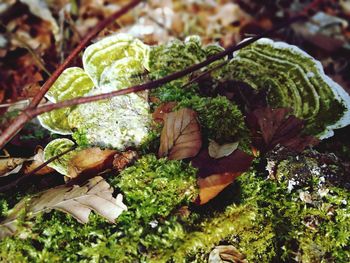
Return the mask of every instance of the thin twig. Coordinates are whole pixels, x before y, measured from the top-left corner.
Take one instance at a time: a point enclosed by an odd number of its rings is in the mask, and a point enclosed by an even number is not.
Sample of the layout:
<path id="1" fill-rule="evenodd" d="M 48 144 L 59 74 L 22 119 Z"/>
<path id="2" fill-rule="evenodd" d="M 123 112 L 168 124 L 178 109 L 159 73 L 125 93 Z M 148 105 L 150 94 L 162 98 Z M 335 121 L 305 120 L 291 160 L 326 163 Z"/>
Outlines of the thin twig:
<path id="1" fill-rule="evenodd" d="M 27 174 L 15 180 L 8 184 L 1 187 L 0 188 L 0 193 L 6 192 L 13 189 L 13 188 L 17 187 L 19 183 L 23 180 L 32 176 L 37 172 L 45 167 L 50 163 L 56 160 L 66 154 L 74 150 L 78 146 L 74 146 L 64 151 L 57 155 L 52 157 L 34 169 Z"/>
<path id="2" fill-rule="evenodd" d="M 0 104 L 0 108 L 5 108 L 18 105 L 24 104 L 30 105 L 29 104 L 29 99 L 23 99 L 25 100 L 20 100 L 15 102 L 11 102 L 2 104 Z M 22 106 L 24 107 L 26 105 Z"/>
<path id="3" fill-rule="evenodd" d="M 185 88 L 196 82 L 197 82 L 214 71 L 226 65 L 230 60 L 225 60 L 225 61 L 219 64 L 214 67 L 207 70 L 203 72 L 194 78 L 192 79 L 184 85 L 183 84 L 182 88 Z"/>

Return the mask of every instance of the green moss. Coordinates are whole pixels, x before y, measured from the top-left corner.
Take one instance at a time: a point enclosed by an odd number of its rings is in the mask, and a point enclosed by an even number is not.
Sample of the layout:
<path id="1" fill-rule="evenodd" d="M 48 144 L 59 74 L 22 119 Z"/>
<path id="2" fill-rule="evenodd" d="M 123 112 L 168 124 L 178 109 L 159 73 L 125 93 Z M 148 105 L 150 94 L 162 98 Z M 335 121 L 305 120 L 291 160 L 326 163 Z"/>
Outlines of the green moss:
<path id="1" fill-rule="evenodd" d="M 183 162 L 163 159 L 158 160 L 154 155 L 148 155 L 140 159 L 135 165 L 124 170 L 120 175 L 110 180 L 111 185 L 121 190 L 124 194 L 128 210 L 118 218 L 116 224 L 110 224 L 98 215 L 92 213 L 88 224 L 82 225 L 69 215 L 56 211 L 40 215 L 31 222 L 23 222 L 23 228 L 20 236 L 6 238 L 0 242 L 0 261 L 24 262 L 129 262 L 141 260 L 158 262 L 160 255 L 170 258 L 174 248 L 180 246 L 186 236 L 186 225 L 191 223 L 191 218 L 180 217 L 177 212 L 179 208 L 188 204 L 197 194 L 195 175 L 196 170 Z"/>
<path id="2" fill-rule="evenodd" d="M 268 180 L 252 171 L 240 176 L 237 180 L 240 191 L 236 192 L 238 203 L 228 206 L 224 213 L 213 213 L 196 226 L 196 231 L 191 232 L 185 242 L 174 254 L 175 262 L 182 262 L 180 258 L 186 258 L 188 262 L 206 262 L 209 253 L 216 245 L 225 244 L 232 244 L 245 254 L 249 262 L 349 262 L 350 258 L 349 247 L 349 239 L 350 223 L 349 219 L 350 211 L 346 204 L 350 199 L 349 191 L 336 187 L 330 187 L 330 194 L 311 204 L 306 203 L 300 199 L 300 192 L 312 189 L 316 189 L 320 182 L 314 175 L 310 173 L 308 183 L 301 186 L 291 191 L 288 190 L 288 180 L 285 176 L 281 181 Z"/>
<path id="3" fill-rule="evenodd" d="M 189 37 L 184 42 L 177 40 L 164 44 L 152 47 L 150 54 L 149 67 L 150 65 L 150 74 L 151 79 L 158 79 L 164 77 L 169 74 L 182 70 L 192 65 L 203 61 L 206 57 L 206 52 L 202 46 L 198 37 Z M 185 97 L 190 97 L 196 95 L 198 91 L 198 87 L 196 85 L 192 85 L 184 89 L 181 87 L 189 81 L 189 76 L 177 79 L 153 91 L 153 95 L 159 98 L 163 101 L 178 101 Z"/>
<path id="4" fill-rule="evenodd" d="M 2 218 L 6 216 L 8 212 L 9 208 L 8 202 L 4 199 L 0 199 L 0 218 Z"/>
<path id="5" fill-rule="evenodd" d="M 284 107 L 291 108 L 296 116 L 306 121 L 306 133 L 323 137 L 332 135 L 333 124 L 337 128 L 346 126 L 346 121 L 340 121 L 341 118 L 346 116 L 349 98 L 345 93 L 339 93 L 337 90 L 342 88 L 328 78 L 320 67 L 319 62 L 314 59 L 295 46 L 289 45 L 285 43 L 277 42 L 267 39 L 261 39 L 254 43 L 236 52 L 234 57 L 227 66 L 230 70 L 231 78 L 237 81 L 242 81 L 248 84 L 255 89 L 266 89 L 268 92 L 267 96 L 268 104 L 272 107 Z"/>
<path id="6" fill-rule="evenodd" d="M 244 122 L 244 118 L 241 112 L 238 108 L 236 104 L 234 104 L 225 97 L 219 96 L 214 98 L 194 96 L 192 98 L 183 100 L 179 102 L 178 108 L 187 107 L 191 108 L 198 113 L 199 120 L 204 132 L 204 137 L 210 138 L 220 143 L 239 141 L 245 143 L 249 136 L 249 132 L 246 127 Z"/>
<path id="7" fill-rule="evenodd" d="M 300 199 L 300 192 L 305 190 L 315 195 L 325 173 L 312 173 L 313 169 L 303 169 L 305 178 L 309 175 L 308 181 L 290 190 L 288 186 L 291 175 L 287 175 L 281 166 L 291 166 L 291 173 L 300 172 L 300 164 L 295 167 L 280 161 L 282 174 L 278 180 L 267 180 L 262 176 L 253 171 L 247 172 L 236 179 L 236 203 L 229 205 L 224 212 L 209 212 L 201 215 L 194 213 L 190 216 L 184 217 L 177 212 L 180 207 L 185 206 L 196 196 L 195 169 L 182 162 L 163 159 L 157 160 L 154 155 L 145 155 L 133 166 L 126 169 L 120 175 L 109 180 L 111 185 L 123 192 L 129 209 L 119 217 L 115 225 L 110 224 L 96 214 L 91 214 L 89 223 L 83 226 L 70 216 L 56 211 L 38 216 L 34 222 L 24 222 L 21 238 L 17 237 L 7 238 L 0 243 L 0 260 L 16 262 L 59 262 L 63 260 L 73 262 L 169 262 L 206 262 L 209 253 L 218 244 L 233 244 L 246 256 L 249 262 L 290 262 L 294 260 L 301 262 L 349 262 L 350 258 L 349 248 L 350 210 L 346 203 L 350 201 L 350 193 L 346 190 L 327 183 L 329 193 L 321 198 L 314 198 L 315 202 L 306 203 Z M 305 162 L 312 167 L 314 161 Z"/>
<path id="8" fill-rule="evenodd" d="M 72 135 L 73 138 L 77 144 L 81 147 L 88 147 L 89 145 L 89 141 L 87 137 L 86 131 L 82 129 L 80 130 L 76 130 Z"/>
<path id="9" fill-rule="evenodd" d="M 186 262 L 207 262 L 208 255 L 216 245 L 225 244 L 233 244 L 246 255 L 249 262 L 269 262 L 275 255 L 273 244 L 275 234 L 274 233 L 271 225 L 267 225 L 262 222 L 262 218 L 257 215 L 257 208 L 248 204 L 246 205 L 232 205 L 228 207 L 224 213 L 219 213 L 207 219 L 197 226 L 198 230 L 191 233 L 181 247 L 175 252 L 173 257 L 175 262 L 184 262 L 180 259 L 186 258 Z"/>
<path id="10" fill-rule="evenodd" d="M 185 225 L 188 219 L 184 218 L 179 218 L 176 214 L 177 209 L 184 205 L 188 205 L 197 195 L 195 175 L 197 171 L 188 165 L 178 161 L 171 161 L 164 159 L 157 160 L 154 155 L 148 155 L 139 160 L 134 166 L 128 168 L 121 173 L 121 177 L 116 178 L 110 182 L 119 187 L 125 195 L 125 202 L 128 207 L 128 211 L 124 213 L 117 219 L 120 227 L 129 239 L 135 240 L 135 251 L 140 244 L 144 251 L 143 257 L 157 261 L 161 255 L 164 257 L 170 257 L 174 248 L 178 247 L 183 241 L 186 235 Z"/>
<path id="11" fill-rule="evenodd" d="M 264 224 L 271 224 L 275 233 L 274 244 L 276 257 L 271 259 L 278 259 L 288 263 L 297 256 L 299 262 L 348 262 L 350 258 L 350 253 L 344 252 L 348 249 L 349 241 L 350 222 L 346 219 L 349 215 L 350 209 L 344 205 L 344 201 L 348 202 L 350 195 L 346 190 L 340 188 L 334 187 L 329 188 L 330 194 L 318 199 L 311 203 L 306 203 L 300 199 L 300 193 L 308 190 L 313 197 L 316 194 L 321 181 L 324 174 L 313 174 L 311 170 L 307 183 L 300 186 L 290 191 L 289 185 L 289 181 L 286 176 L 280 182 L 269 180 L 265 180 L 252 174 L 243 176 L 238 179 L 242 187 L 242 197 L 243 203 L 255 205 L 258 210 L 258 214 L 263 217 Z M 329 213 L 332 209 L 334 213 Z"/>

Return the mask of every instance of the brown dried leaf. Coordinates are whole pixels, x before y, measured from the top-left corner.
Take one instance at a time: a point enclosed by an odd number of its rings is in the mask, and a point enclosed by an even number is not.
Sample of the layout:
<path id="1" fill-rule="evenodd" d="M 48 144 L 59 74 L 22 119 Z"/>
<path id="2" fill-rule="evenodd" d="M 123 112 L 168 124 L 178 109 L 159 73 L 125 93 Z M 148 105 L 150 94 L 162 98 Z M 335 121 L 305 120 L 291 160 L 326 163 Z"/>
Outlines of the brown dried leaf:
<path id="1" fill-rule="evenodd" d="M 219 245 L 221 246 L 216 246 L 211 252 L 208 259 L 208 263 L 222 263 L 226 262 L 239 263 L 247 263 L 248 261 L 246 260 L 244 255 L 236 248 L 232 245 Z"/>
<path id="2" fill-rule="evenodd" d="M 33 158 L 33 161 L 25 167 L 24 172 L 25 174 L 29 174 L 30 173 L 35 169 L 44 163 L 45 161 L 43 152 L 44 152 L 42 148 L 38 148 L 37 152 Z M 40 175 L 44 175 L 55 171 L 53 168 L 46 166 L 35 172 L 35 174 Z"/>
<path id="3" fill-rule="evenodd" d="M 157 107 L 152 115 L 153 118 L 155 122 L 159 123 L 163 123 L 167 113 L 168 113 L 172 112 L 173 108 L 178 104 L 175 102 L 167 102 L 162 104 Z"/>
<path id="4" fill-rule="evenodd" d="M 82 223 L 88 223 L 90 212 L 93 210 L 113 224 L 115 220 L 123 211 L 127 210 L 127 208 L 122 201 L 122 196 L 120 193 L 115 199 L 112 195 L 114 190 L 101 176 L 96 176 L 88 181 L 87 183 L 81 186 L 69 186 L 65 185 L 50 189 L 41 193 L 30 199 L 25 199 L 19 202 L 12 210 L 10 214 L 0 225 L 0 239 L 15 234 L 17 227 L 17 218 L 22 213 L 24 208 L 26 207 L 27 217 L 30 218 L 41 212 L 48 212 L 54 209 L 70 214 Z"/>
<path id="5" fill-rule="evenodd" d="M 289 115 L 290 110 L 285 108 L 271 109 L 273 108 L 260 108 L 255 110 L 247 115 L 247 122 L 253 134 L 253 143 L 260 151 L 266 152 L 273 149 L 278 144 L 286 147 L 292 150 L 300 152 L 304 150 L 308 146 L 312 146 L 318 143 L 318 139 L 311 136 L 303 136 L 302 133 L 304 126 L 304 122 L 293 115 Z"/>
<path id="6" fill-rule="evenodd" d="M 197 120 L 197 113 L 190 109 L 184 108 L 177 111 L 166 114 L 164 122 L 164 126 L 161 135 L 161 141 L 158 156 L 163 157 L 168 156 L 169 159 L 178 160 L 196 156 L 200 149 L 202 144 L 200 130 L 200 126 Z"/>
<path id="7" fill-rule="evenodd" d="M 235 172 L 237 173 L 232 173 L 214 174 L 210 176 L 203 178 L 199 178 L 198 180 L 199 192 L 199 204 L 201 205 L 206 203 L 217 196 L 218 194 L 234 181 L 234 179 L 240 175 L 241 173 L 239 172 Z"/>
<path id="8" fill-rule="evenodd" d="M 48 6 L 46 1 L 38 0 L 20 0 L 20 1 L 28 6 L 32 14 L 48 22 L 53 33 L 55 37 L 56 41 L 59 41 L 61 37 L 60 35 L 59 28 L 56 21 L 53 16 Z"/>
<path id="9" fill-rule="evenodd" d="M 111 167 L 112 169 L 114 156 L 118 151 L 106 149 L 104 151 L 97 147 L 93 148 L 85 149 L 79 152 L 70 160 L 68 168 L 68 177 L 73 178 L 83 174 L 85 176 L 98 173 Z"/>
<path id="10" fill-rule="evenodd" d="M 229 173 L 241 173 L 246 171 L 250 168 L 252 161 L 254 157 L 240 150 L 236 150 L 230 155 L 224 158 L 216 159 L 210 157 L 207 149 L 203 149 L 191 162 L 193 166 L 199 169 L 198 174 L 199 177 L 205 177 L 211 175 Z"/>
<path id="11" fill-rule="evenodd" d="M 227 156 L 228 156 L 234 152 L 237 148 L 239 144 L 239 142 L 228 143 L 226 144 L 221 145 L 212 140 L 210 140 L 208 149 L 210 157 L 217 159 Z"/>
<path id="12" fill-rule="evenodd" d="M 21 169 L 23 165 L 23 163 L 28 159 L 20 158 L 7 157 L 3 158 L 0 158 L 0 177 L 5 177 L 11 174 L 13 174 L 18 173 Z"/>
<path id="13" fill-rule="evenodd" d="M 136 151 L 129 150 L 128 151 L 120 153 L 116 153 L 114 156 L 113 165 L 113 169 L 114 169 L 120 172 L 121 171 L 125 169 L 128 166 L 135 161 L 138 156 Z"/>

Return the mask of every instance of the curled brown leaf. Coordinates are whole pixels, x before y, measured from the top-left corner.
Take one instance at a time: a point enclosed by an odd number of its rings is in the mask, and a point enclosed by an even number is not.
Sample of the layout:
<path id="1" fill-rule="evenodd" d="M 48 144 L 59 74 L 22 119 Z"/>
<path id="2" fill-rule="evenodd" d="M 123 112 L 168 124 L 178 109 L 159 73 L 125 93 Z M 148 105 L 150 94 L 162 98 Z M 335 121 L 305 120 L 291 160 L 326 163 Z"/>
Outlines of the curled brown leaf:
<path id="1" fill-rule="evenodd" d="M 44 154 L 43 154 L 44 152 L 42 148 L 38 148 L 37 152 L 33 158 L 33 160 L 30 164 L 25 167 L 24 172 L 25 174 L 29 174 L 37 168 L 45 163 Z M 44 175 L 55 171 L 53 168 L 46 166 L 35 172 L 35 174 L 40 175 Z"/>
<path id="2" fill-rule="evenodd" d="M 113 164 L 113 169 L 114 169 L 120 172 L 121 171 L 134 162 L 138 156 L 136 151 L 129 150 L 128 151 L 119 153 L 119 152 L 114 155 Z"/>
<path id="3" fill-rule="evenodd" d="M 110 168 L 112 169 L 114 156 L 118 151 L 106 149 L 104 151 L 97 147 L 91 148 L 85 149 L 79 152 L 70 160 L 68 168 L 68 177 L 73 178 L 83 174 L 86 176 L 92 174 L 96 174 Z"/>
<path id="4" fill-rule="evenodd" d="M 5 177 L 11 174 L 13 174 L 17 173 L 21 170 L 24 163 L 27 159 L 21 158 L 6 157 L 4 158 L 0 158 L 0 177 Z"/>
<path id="5" fill-rule="evenodd" d="M 210 157 L 207 149 L 203 149 L 192 161 L 192 166 L 198 168 L 198 175 L 199 197 L 195 202 L 201 205 L 206 203 L 217 196 L 218 194 L 234 181 L 236 177 L 240 176 L 241 174 L 249 169 L 254 158 L 253 156 L 247 154 L 241 150 L 237 150 L 228 156 L 222 158 L 216 159 Z"/>
<path id="6" fill-rule="evenodd" d="M 208 263 L 222 263 L 226 262 L 239 263 L 245 263 L 249 262 L 244 258 L 246 258 L 239 250 L 232 245 L 219 245 L 221 246 L 216 246 L 211 252 L 208 259 Z"/>

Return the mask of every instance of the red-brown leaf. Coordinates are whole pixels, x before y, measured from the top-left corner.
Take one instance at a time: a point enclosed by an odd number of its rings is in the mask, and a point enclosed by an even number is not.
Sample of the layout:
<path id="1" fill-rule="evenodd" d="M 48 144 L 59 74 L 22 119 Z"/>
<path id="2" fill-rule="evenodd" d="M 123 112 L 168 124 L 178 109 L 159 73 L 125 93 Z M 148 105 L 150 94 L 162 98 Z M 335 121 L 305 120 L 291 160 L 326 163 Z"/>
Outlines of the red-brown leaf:
<path id="1" fill-rule="evenodd" d="M 169 113 L 165 115 L 164 122 L 164 126 L 161 135 L 160 142 L 161 140 L 158 156 L 163 157 L 168 156 L 168 159 L 179 160 L 196 156 L 200 149 L 202 144 L 201 138 L 200 127 L 197 118 L 196 112 L 190 109 L 184 108 L 178 111 Z"/>
<path id="2" fill-rule="evenodd" d="M 247 122 L 253 134 L 253 143 L 260 151 L 266 152 L 273 149 L 278 144 L 286 147 L 292 150 L 300 152 L 304 150 L 307 146 L 311 146 L 317 144 L 318 140 L 311 136 L 303 136 L 302 132 L 304 128 L 304 121 L 298 118 L 293 115 L 289 115 L 290 110 L 285 108 L 272 109 L 270 108 L 260 108 L 255 110 L 247 115 Z"/>
<path id="3" fill-rule="evenodd" d="M 155 122 L 162 123 L 164 122 L 164 117 L 165 119 L 166 114 L 172 112 L 173 108 L 175 107 L 177 103 L 175 102 L 166 102 L 157 107 L 152 115 L 153 118 Z"/>
<path id="4" fill-rule="evenodd" d="M 199 177 L 204 177 L 215 174 L 234 173 L 241 173 L 246 171 L 249 169 L 254 158 L 253 156 L 247 154 L 241 150 L 237 150 L 227 157 L 216 159 L 210 157 L 207 149 L 203 149 L 192 161 L 192 166 L 193 166 L 199 169 L 198 174 Z"/>
<path id="5" fill-rule="evenodd" d="M 197 182 L 199 187 L 199 198 L 198 203 L 201 205 L 206 203 L 217 196 L 218 194 L 234 181 L 235 178 L 239 176 L 242 172 L 235 172 L 237 173 L 232 173 L 214 174 L 210 176 L 203 178 L 199 178 Z"/>

